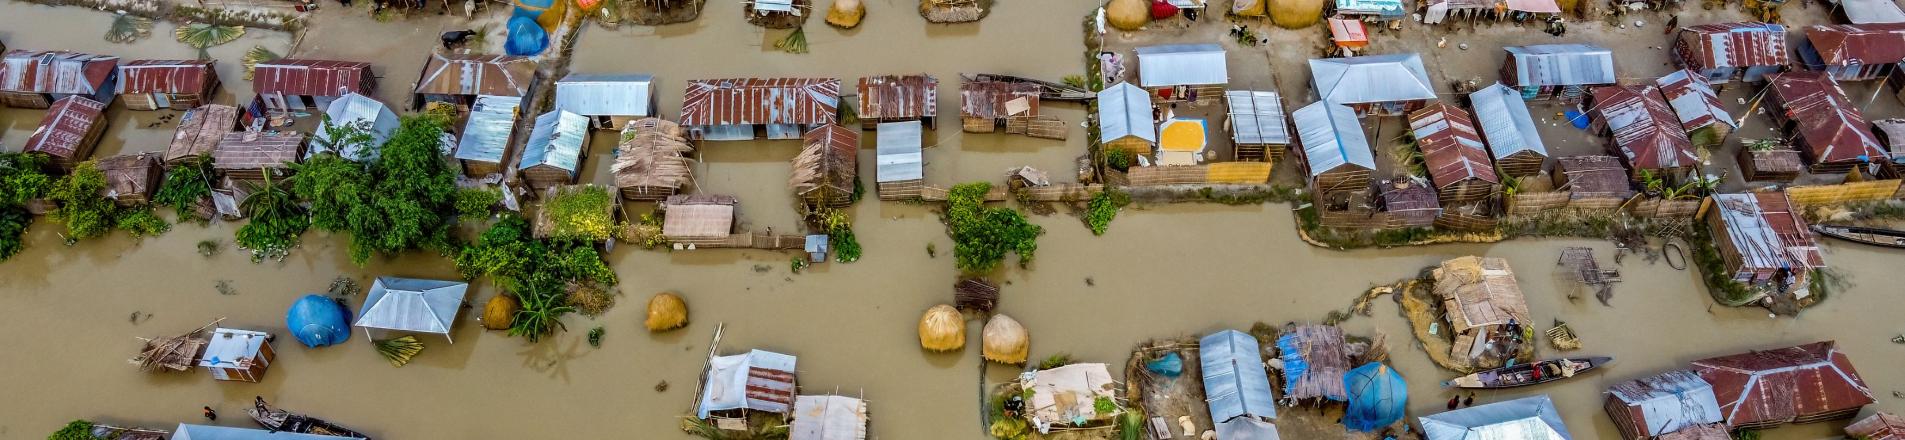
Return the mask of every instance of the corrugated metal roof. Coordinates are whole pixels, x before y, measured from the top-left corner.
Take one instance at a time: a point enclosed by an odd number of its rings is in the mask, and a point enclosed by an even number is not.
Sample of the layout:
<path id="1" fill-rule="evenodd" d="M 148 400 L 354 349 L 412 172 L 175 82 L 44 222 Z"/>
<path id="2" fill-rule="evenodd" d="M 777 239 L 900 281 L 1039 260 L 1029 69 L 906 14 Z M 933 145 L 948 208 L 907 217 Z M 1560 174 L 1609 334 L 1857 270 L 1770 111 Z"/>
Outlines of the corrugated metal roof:
<path id="1" fill-rule="evenodd" d="M 392 330 L 448 335 L 454 325 L 456 316 L 464 302 L 469 286 L 464 282 L 388 277 L 378 277 L 369 290 L 354 326 Z"/>
<path id="2" fill-rule="evenodd" d="M 246 131 L 226 133 L 212 152 L 214 168 L 220 170 L 238 170 L 255 171 L 261 168 L 285 169 L 288 163 L 295 163 L 300 159 L 305 139 L 304 134 L 292 132 L 279 132 L 273 133 Z"/>
<path id="3" fill-rule="evenodd" d="M 1736 122 L 1724 108 L 1704 76 L 1695 74 L 1690 70 L 1679 70 L 1655 80 L 1662 95 L 1666 98 L 1684 129 L 1690 132 L 1717 123 L 1737 128 Z"/>
<path id="4" fill-rule="evenodd" d="M 1628 408 L 1624 413 L 1614 413 L 1613 417 L 1627 417 L 1631 426 L 1642 431 L 1634 434 L 1654 436 L 1670 433 L 1695 426 L 1721 422 L 1723 418 L 1711 385 L 1690 370 L 1676 370 L 1659 375 L 1616 384 L 1608 389 L 1608 393 Z"/>
<path id="5" fill-rule="evenodd" d="M 180 117 L 178 126 L 165 154 L 164 161 L 171 162 L 202 154 L 209 154 L 224 135 L 233 131 L 238 124 L 239 109 L 233 106 L 217 104 L 208 104 L 187 111 Z"/>
<path id="6" fill-rule="evenodd" d="M 640 117 L 651 116 L 654 105 L 653 91 L 654 81 L 652 76 L 645 74 L 571 74 L 556 82 L 555 109 L 587 116 L 617 116 Z"/>
<path id="7" fill-rule="evenodd" d="M 1436 94 L 1418 54 L 1409 53 L 1309 60 L 1314 85 L 1323 101 L 1338 104 L 1353 104 L 1436 99 Z"/>
<path id="8" fill-rule="evenodd" d="M 199 425 L 180 423 L 173 433 L 170 440 L 348 440 L 344 437 L 286 432 L 277 432 L 255 429 L 207 425 Z"/>
<path id="9" fill-rule="evenodd" d="M 498 163 L 502 163 L 515 123 L 516 113 L 520 105 L 521 97 L 495 96 L 479 96 L 472 105 L 470 114 L 454 156 L 456 159 Z"/>
<path id="10" fill-rule="evenodd" d="M 753 350 L 744 354 L 710 358 L 708 372 L 697 407 L 697 417 L 705 419 L 711 412 L 735 409 L 744 409 L 783 414 L 789 413 L 794 401 L 797 357 L 763 350 Z"/>
<path id="11" fill-rule="evenodd" d="M 1439 188 L 1454 184 L 1463 180 L 1474 179 L 1492 183 L 1499 183 L 1487 150 L 1468 113 L 1459 108 L 1445 103 L 1438 102 L 1410 114 L 1410 125 L 1433 183 Z"/>
<path id="12" fill-rule="evenodd" d="M 1040 85 L 1025 82 L 979 81 L 965 80 L 961 86 L 961 113 L 963 117 L 996 119 L 1011 116 L 1037 116 L 1040 105 Z M 1011 109 L 1018 106 L 1024 106 L 1024 114 L 1012 114 Z"/>
<path id="13" fill-rule="evenodd" d="M 685 126 L 706 126 L 784 124 L 815 125 L 835 122 L 841 81 L 829 78 L 742 78 L 736 79 L 695 80 L 688 82 L 681 111 L 681 124 Z"/>
<path id="14" fill-rule="evenodd" d="M 572 177 L 578 173 L 581 155 L 586 146 L 589 129 L 587 117 L 564 111 L 554 111 L 538 116 L 521 155 L 519 169 L 527 169 L 535 166 L 546 165 L 569 171 Z"/>
<path id="15" fill-rule="evenodd" d="M 362 62 L 301 59 L 280 59 L 256 64 L 252 83 L 256 94 L 273 93 L 297 96 L 341 96 L 347 93 L 372 93 L 364 87 L 373 76 L 370 63 Z"/>
<path id="16" fill-rule="evenodd" d="M 1215 432 L 1218 439 L 1255 440 L 1280 440 L 1280 435 L 1276 426 L 1269 422 L 1253 419 L 1234 419 L 1227 422 L 1216 423 Z"/>
<path id="17" fill-rule="evenodd" d="M 922 126 L 918 120 L 877 124 L 876 140 L 876 178 L 879 183 L 894 182 L 923 179 Z"/>
<path id="18" fill-rule="evenodd" d="M 1335 5 L 1339 14 L 1352 15 L 1365 15 L 1398 16 L 1404 15 L 1404 8 L 1401 0 L 1335 0 Z"/>
<path id="19" fill-rule="evenodd" d="M 1848 410 L 1855 410 L 1874 401 L 1872 391 L 1862 379 L 1845 353 L 1837 350 L 1835 341 L 1824 341 L 1804 345 L 1751 352 L 1693 361 L 1691 368 L 1712 385 L 1728 425 L 1733 428 L 1766 426 Z"/>
<path id="20" fill-rule="evenodd" d="M 1292 115 L 1309 167 L 1311 178 L 1347 165 L 1371 170 L 1375 169 L 1373 153 L 1354 111 L 1345 106 L 1321 102 L 1316 102 L 1295 111 Z"/>
<path id="21" fill-rule="evenodd" d="M 470 54 L 447 54 L 432 52 L 427 59 L 414 93 L 426 95 L 463 95 L 524 96 L 536 74 L 537 64 L 533 59 L 521 56 Z"/>
<path id="22" fill-rule="evenodd" d="M 264 361 L 257 359 L 270 337 L 266 332 L 225 328 L 215 328 L 211 333 L 198 362 L 198 366 L 210 368 L 246 368 L 243 363 Z"/>
<path id="23" fill-rule="evenodd" d="M 1153 121 L 1153 107 L 1147 92 L 1124 81 L 1101 90 L 1097 95 L 1101 140 L 1112 141 L 1127 137 L 1136 137 L 1152 143 L 1157 142 L 1157 131 Z"/>
<path id="24" fill-rule="evenodd" d="M 1854 64 L 1871 65 L 1905 62 L 1905 24 L 1887 23 L 1883 24 L 1844 25 L 1816 25 L 1807 27 L 1804 32 L 1810 44 L 1819 57 L 1819 62 L 1834 66 Z"/>
<path id="25" fill-rule="evenodd" d="M 1862 162 L 1877 162 L 1888 156 L 1872 132 L 1858 105 L 1851 102 L 1835 80 L 1821 71 L 1794 71 L 1775 75 L 1769 80 L 1770 98 L 1776 110 L 1782 112 L 1785 120 L 1797 121 L 1797 133 L 1804 141 L 1804 147 L 1810 151 L 1812 161 L 1820 163 Z"/>
<path id="26" fill-rule="evenodd" d="M 858 93 L 859 107 L 856 114 L 861 118 L 886 120 L 916 118 L 931 118 L 936 116 L 938 79 L 930 75 L 920 74 L 916 75 L 888 75 L 863 77 L 858 84 Z"/>
<path id="27" fill-rule="evenodd" d="M 1653 85 L 1600 86 L 1593 90 L 1594 114 L 1600 118 L 1612 132 L 1615 144 L 1627 158 L 1629 166 L 1638 169 L 1661 169 L 1693 166 L 1699 162 L 1690 141 L 1672 111 Z"/>
<path id="28" fill-rule="evenodd" d="M 216 77 L 213 60 L 135 60 L 119 66 L 120 76 L 116 93 L 125 94 L 162 93 L 187 94 L 206 93 Z"/>
<path id="29" fill-rule="evenodd" d="M 1228 115 L 1234 142 L 1238 144 L 1289 144 L 1290 136 L 1287 120 L 1279 94 L 1275 91 L 1250 91 L 1234 90 L 1225 92 L 1226 100 L 1229 110 Z"/>
<path id="30" fill-rule="evenodd" d="M 1139 76 L 1143 87 L 1161 87 L 1183 85 L 1207 85 L 1228 83 L 1227 61 L 1223 47 L 1216 44 L 1177 44 L 1139 47 L 1135 49 L 1138 60 Z"/>
<path id="31" fill-rule="evenodd" d="M 1679 55 L 1688 67 L 1700 70 L 1728 67 L 1780 66 L 1790 63 L 1790 55 L 1786 45 L 1786 29 L 1783 25 L 1757 22 L 1736 22 L 1695 25 L 1683 28 L 1679 34 L 1686 47 L 1676 47 L 1676 51 L 1688 51 Z"/>
<path id="32" fill-rule="evenodd" d="M 1840 10 L 1849 22 L 1855 24 L 1874 24 L 1897 23 L 1905 22 L 1905 12 L 1892 0 L 1834 0 Z"/>
<path id="33" fill-rule="evenodd" d="M 860 399 L 850 397 L 831 395 L 804 395 L 796 397 L 794 408 L 795 413 L 789 431 L 789 440 L 865 440 L 868 420 L 866 403 Z"/>
<path id="34" fill-rule="evenodd" d="M 43 51 L 12 50 L 7 52 L 0 60 L 0 91 L 57 94 L 92 95 L 107 87 L 120 58 L 116 56 L 88 54 L 62 51 Z"/>
<path id="35" fill-rule="evenodd" d="M 1223 330 L 1200 338 L 1199 354 L 1207 403 L 1212 421 L 1222 423 L 1238 417 L 1276 418 L 1276 413 L 1272 389 L 1264 364 L 1259 342 L 1254 336 L 1237 330 Z"/>
<path id="36" fill-rule="evenodd" d="M 1905 419 L 1891 413 L 1883 411 L 1879 411 L 1871 415 L 1849 425 L 1845 429 L 1848 436 L 1869 440 L 1905 440 Z"/>
<path id="37" fill-rule="evenodd" d="M 1557 14 L 1561 12 L 1561 9 L 1555 0 L 1506 0 L 1505 3 L 1507 9 L 1515 11 L 1520 11 L 1534 13 L 1544 13 Z"/>
<path id="38" fill-rule="evenodd" d="M 1588 44 L 1550 44 L 1546 45 L 1516 46 L 1505 47 L 1510 62 L 1516 65 L 1513 85 L 1518 87 L 1539 86 L 1557 86 L 1612 84 L 1618 81 L 1610 49 Z"/>
<path id="39" fill-rule="evenodd" d="M 364 129 L 371 138 L 368 144 L 351 146 L 348 151 L 335 152 L 344 158 L 354 160 L 372 160 L 376 158 L 381 147 L 399 127 L 400 122 L 396 114 L 381 102 L 364 95 L 350 93 L 332 102 L 313 137 L 313 142 L 307 150 L 305 158 L 309 159 L 321 153 L 334 152 L 329 133 L 335 126 L 356 126 Z"/>
<path id="40" fill-rule="evenodd" d="M 1567 430 L 1561 416 L 1548 395 L 1541 394 L 1500 402 L 1492 403 L 1420 417 L 1426 440 L 1571 440 L 1572 436 Z"/>
<path id="41" fill-rule="evenodd" d="M 74 157 L 78 151 L 85 148 L 81 144 L 92 129 L 99 121 L 104 109 L 104 104 L 82 96 L 75 95 L 64 98 L 54 102 L 45 113 L 39 125 L 31 135 L 23 149 L 24 152 L 38 152 L 57 157 L 81 160 L 87 159 Z"/>
<path id="42" fill-rule="evenodd" d="M 1470 94 L 1469 98 L 1479 124 L 1493 158 L 1498 160 L 1525 151 L 1532 152 L 1545 157 L 1549 155 L 1521 93 L 1497 83 Z"/>
<path id="43" fill-rule="evenodd" d="M 1720 232 L 1740 259 L 1740 270 L 1769 271 L 1788 269 L 1799 272 L 1825 266 L 1821 252 L 1803 219 L 1793 213 L 1783 192 L 1765 193 L 1738 193 L 1713 195 L 1721 217 L 1724 231 L 1715 231 L 1718 237 Z"/>

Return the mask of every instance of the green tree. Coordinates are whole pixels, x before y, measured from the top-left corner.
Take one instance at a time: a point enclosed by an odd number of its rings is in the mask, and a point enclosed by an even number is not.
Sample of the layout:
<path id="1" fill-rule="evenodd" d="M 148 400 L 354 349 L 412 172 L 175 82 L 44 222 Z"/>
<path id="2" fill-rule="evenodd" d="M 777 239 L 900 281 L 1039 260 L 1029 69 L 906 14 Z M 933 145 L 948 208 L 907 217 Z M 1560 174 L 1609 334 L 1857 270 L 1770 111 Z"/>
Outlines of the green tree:
<path id="1" fill-rule="evenodd" d="M 83 419 L 70 422 L 59 430 L 49 435 L 48 440 L 96 440 L 92 433 L 94 423 Z"/>
<path id="2" fill-rule="evenodd" d="M 113 201 L 102 195 L 106 187 L 105 175 L 91 160 L 77 164 L 71 173 L 55 182 L 47 193 L 48 198 L 60 205 L 53 213 L 53 217 L 65 223 L 69 240 L 80 240 L 100 236 L 110 232 L 115 223 L 116 206 Z"/>
<path id="3" fill-rule="evenodd" d="M 567 329 L 559 321 L 560 317 L 576 310 L 570 306 L 564 293 L 576 285 L 606 286 L 616 284 L 618 279 L 597 249 L 587 242 L 564 240 L 538 240 L 531 237 L 529 222 L 519 215 L 507 214 L 476 239 L 474 243 L 461 249 L 456 258 L 458 268 L 467 280 L 487 275 L 502 289 L 516 295 L 523 308 L 509 334 L 535 341 L 548 332 Z"/>
<path id="4" fill-rule="evenodd" d="M 24 234 L 33 220 L 34 216 L 24 208 L 17 205 L 0 205 L 0 262 L 10 259 L 24 249 Z"/>
<path id="5" fill-rule="evenodd" d="M 289 250 L 297 245 L 301 235 L 309 226 L 309 216 L 297 203 L 295 197 L 283 182 L 272 180 L 267 173 L 265 182 L 256 188 L 240 204 L 239 208 L 250 220 L 236 231 L 235 242 L 242 247 L 252 251 L 255 260 L 266 258 L 282 258 Z"/>
<path id="6" fill-rule="evenodd" d="M 449 121 L 437 115 L 405 116 L 399 128 L 381 148 L 378 157 L 369 168 L 372 184 L 366 202 L 355 206 L 349 216 L 352 236 L 351 259 L 359 265 L 366 264 L 372 253 L 393 254 L 412 249 L 427 247 L 448 250 L 452 244 L 449 233 L 454 224 L 455 169 L 442 154 L 442 134 Z"/>
<path id="7" fill-rule="evenodd" d="M 199 201 L 211 195 L 213 175 L 211 167 L 211 158 L 207 155 L 201 155 L 196 157 L 185 159 L 167 170 L 161 186 L 154 194 L 152 201 L 156 206 L 168 206 L 174 208 L 180 222 L 195 216 Z"/>
<path id="8" fill-rule="evenodd" d="M 44 172 L 49 160 L 45 155 L 37 153 L 0 153 L 0 206 L 16 206 L 23 205 L 29 200 L 42 197 L 54 180 Z"/>
<path id="9" fill-rule="evenodd" d="M 997 268 L 1009 252 L 1018 255 L 1022 264 L 1032 260 L 1037 249 L 1036 237 L 1044 232 L 1042 228 L 1027 221 L 1019 211 L 1003 208 L 989 208 L 984 205 L 985 198 L 991 187 L 990 183 L 977 182 L 957 185 L 950 190 L 945 212 L 946 224 L 955 243 L 954 250 L 957 268 L 970 273 L 987 272 Z"/>
<path id="10" fill-rule="evenodd" d="M 371 189 L 370 175 L 365 165 L 327 153 L 318 155 L 302 163 L 290 165 L 296 171 L 295 178 L 289 180 L 290 188 L 297 198 L 310 204 L 311 226 L 320 230 L 332 232 L 353 232 L 351 219 L 353 212 L 367 203 Z"/>

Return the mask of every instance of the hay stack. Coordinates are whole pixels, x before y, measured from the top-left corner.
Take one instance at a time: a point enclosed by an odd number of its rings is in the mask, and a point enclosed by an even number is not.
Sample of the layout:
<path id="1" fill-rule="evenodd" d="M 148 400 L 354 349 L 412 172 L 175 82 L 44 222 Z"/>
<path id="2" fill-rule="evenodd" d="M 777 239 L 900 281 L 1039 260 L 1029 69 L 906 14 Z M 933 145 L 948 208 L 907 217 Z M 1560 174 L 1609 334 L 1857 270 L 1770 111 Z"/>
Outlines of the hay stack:
<path id="1" fill-rule="evenodd" d="M 491 330 L 506 330 L 513 325 L 514 316 L 520 309 L 520 304 L 514 297 L 499 294 L 486 303 L 481 321 L 484 328 Z"/>
<path id="2" fill-rule="evenodd" d="M 1299 29 L 1315 25 L 1321 18 L 1325 5 L 1324 0 L 1269 0 L 1269 10 L 1272 21 L 1275 25 L 1288 29 Z"/>
<path id="3" fill-rule="evenodd" d="M 1024 363 L 1027 359 L 1029 351 L 1029 332 L 1019 323 L 1005 314 L 999 314 L 992 317 L 983 329 L 982 336 L 982 350 L 984 358 L 996 362 L 1015 365 Z"/>
<path id="4" fill-rule="evenodd" d="M 865 14 L 865 7 L 860 0 L 834 0 L 825 19 L 828 24 L 841 29 L 850 29 L 856 27 L 861 21 Z"/>
<path id="5" fill-rule="evenodd" d="M 688 310 L 683 299 L 671 292 L 661 292 L 653 296 L 648 304 L 645 325 L 651 332 L 658 332 L 670 330 L 682 327 L 687 324 Z"/>
<path id="6" fill-rule="evenodd" d="M 1115 28 L 1126 31 L 1137 31 L 1150 21 L 1150 9 L 1147 0 L 1110 0 L 1105 6 L 1106 22 Z"/>
<path id="7" fill-rule="evenodd" d="M 965 324 L 963 315 L 952 306 L 941 304 L 928 309 L 920 320 L 918 329 L 921 344 L 923 348 L 934 351 L 952 351 L 962 349 L 965 341 Z"/>

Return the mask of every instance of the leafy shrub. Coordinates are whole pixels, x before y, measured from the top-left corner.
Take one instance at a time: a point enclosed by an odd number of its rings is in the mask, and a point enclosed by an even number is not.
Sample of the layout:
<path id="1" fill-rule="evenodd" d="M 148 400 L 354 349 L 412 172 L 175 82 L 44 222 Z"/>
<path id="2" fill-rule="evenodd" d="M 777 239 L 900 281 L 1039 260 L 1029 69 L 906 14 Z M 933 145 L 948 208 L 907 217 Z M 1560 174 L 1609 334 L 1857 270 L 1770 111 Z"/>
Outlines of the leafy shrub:
<path id="1" fill-rule="evenodd" d="M 990 183 L 977 182 L 957 185 L 950 190 L 945 212 L 945 222 L 955 243 L 954 252 L 958 269 L 972 273 L 987 272 L 998 267 L 1009 251 L 1018 255 L 1022 264 L 1033 259 L 1037 246 L 1036 237 L 1044 232 L 1041 227 L 1030 223 L 1018 211 L 1004 208 L 988 208 L 983 205 L 986 193 L 990 191 Z"/>
<path id="2" fill-rule="evenodd" d="M 850 263 L 858 260 L 861 256 L 863 251 L 852 229 L 851 221 L 843 210 L 827 209 L 822 212 L 823 229 L 829 234 L 829 244 L 838 262 L 843 263 Z"/>
<path id="3" fill-rule="evenodd" d="M 79 163 L 71 173 L 55 182 L 47 193 L 48 198 L 58 203 L 59 207 L 53 213 L 53 217 L 66 223 L 68 240 L 79 240 L 101 236 L 110 231 L 115 223 L 116 205 L 102 194 L 106 187 L 105 174 L 96 167 L 93 161 Z"/>
<path id="4" fill-rule="evenodd" d="M 35 153 L 0 153 L 0 206 L 20 206 L 30 200 L 42 197 L 54 180 L 43 171 L 49 162 L 46 155 Z"/>
<path id="5" fill-rule="evenodd" d="M 95 423 L 85 420 L 74 420 L 50 435 L 47 440 L 97 440 L 91 433 Z"/>
<path id="6" fill-rule="evenodd" d="M 134 209 L 129 209 L 122 211 L 116 220 L 116 227 L 129 233 L 134 237 L 156 237 L 167 232 L 172 228 L 170 224 L 155 214 L 150 207 L 141 207 Z"/>
<path id="7" fill-rule="evenodd" d="M 1094 235 L 1102 235 L 1107 229 L 1109 224 L 1116 216 L 1119 209 L 1130 204 L 1131 200 L 1128 194 L 1115 188 L 1107 188 L 1091 198 L 1088 203 L 1085 217 L 1085 221 Z"/>
<path id="8" fill-rule="evenodd" d="M 1120 148 L 1106 149 L 1104 153 L 1106 165 L 1119 171 L 1127 171 L 1132 164 L 1133 160 L 1133 156 L 1130 151 Z"/>
<path id="9" fill-rule="evenodd" d="M 592 241 L 601 241 L 610 238 L 614 225 L 613 216 L 614 198 L 605 187 L 594 185 L 558 189 L 556 193 L 542 208 L 548 210 L 547 217 L 552 224 L 551 238 Z"/>
<path id="10" fill-rule="evenodd" d="M 445 214 L 452 212 L 456 170 L 442 155 L 442 134 L 449 121 L 439 115 L 424 114 L 404 117 L 399 127 L 380 149 L 378 158 L 369 168 L 373 184 L 366 203 L 357 206 L 350 215 L 352 239 L 351 256 L 354 263 L 365 265 L 372 253 L 394 254 L 407 250 L 426 247 L 444 249 L 451 248 L 449 232 L 455 219 Z"/>
<path id="11" fill-rule="evenodd" d="M 152 201 L 155 206 L 172 207 L 180 221 L 196 217 L 197 205 L 203 199 L 211 196 L 213 175 L 209 156 L 202 155 L 197 157 L 187 159 L 167 170 L 161 186 L 154 194 Z"/>
<path id="12" fill-rule="evenodd" d="M 455 210 L 463 221 L 480 221 L 490 216 L 492 208 L 503 200 L 503 195 L 499 190 L 487 188 L 467 188 L 457 190 L 454 199 Z"/>
<path id="13" fill-rule="evenodd" d="M 267 175 L 266 181 L 241 202 L 239 208 L 250 220 L 236 231 L 234 243 L 252 252 L 254 261 L 270 258 L 282 259 L 290 249 L 297 246 L 300 236 L 309 226 L 309 218 L 303 208 L 297 204 L 292 192 L 282 182 L 273 180 Z"/>
<path id="14" fill-rule="evenodd" d="M 371 190 L 372 181 L 365 165 L 331 154 L 320 154 L 302 163 L 292 164 L 297 176 L 288 182 L 292 191 L 299 199 L 310 204 L 311 227 L 327 232 L 352 232 L 353 213 L 367 203 Z"/>
<path id="15" fill-rule="evenodd" d="M 474 243 L 457 252 L 456 263 L 465 278 L 489 276 L 503 289 L 514 294 L 523 305 L 509 334 L 529 338 L 532 342 L 552 331 L 566 329 L 559 321 L 561 316 L 578 310 L 572 302 L 579 299 L 597 313 L 612 303 L 613 297 L 602 291 L 602 286 L 617 284 L 617 277 L 596 249 L 588 243 L 562 240 L 538 240 L 531 238 L 528 221 L 518 215 L 508 214 L 482 234 Z M 573 290 L 584 296 L 565 295 Z"/>
<path id="16" fill-rule="evenodd" d="M 4 261 L 18 254 L 24 247 L 24 233 L 30 225 L 34 216 L 23 208 L 18 206 L 0 205 L 0 261 Z"/>

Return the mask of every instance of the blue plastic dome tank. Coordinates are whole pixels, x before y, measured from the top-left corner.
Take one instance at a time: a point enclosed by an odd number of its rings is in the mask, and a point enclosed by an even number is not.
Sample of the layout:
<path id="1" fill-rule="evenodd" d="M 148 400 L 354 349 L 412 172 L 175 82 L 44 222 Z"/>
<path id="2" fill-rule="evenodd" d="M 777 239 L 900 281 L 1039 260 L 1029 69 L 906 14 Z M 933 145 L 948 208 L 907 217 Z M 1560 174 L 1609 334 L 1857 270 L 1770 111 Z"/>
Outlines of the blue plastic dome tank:
<path id="1" fill-rule="evenodd" d="M 311 294 L 298 299 L 287 312 L 286 323 L 289 330 L 304 345 L 314 348 L 342 343 L 349 339 L 351 331 L 346 306 L 330 298 L 315 294 Z"/>

